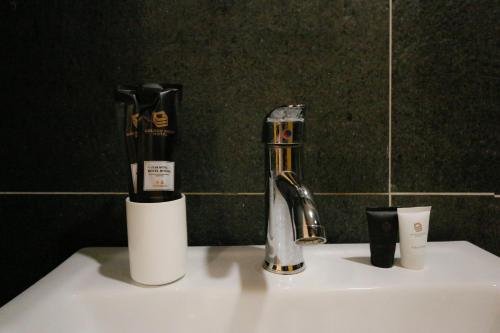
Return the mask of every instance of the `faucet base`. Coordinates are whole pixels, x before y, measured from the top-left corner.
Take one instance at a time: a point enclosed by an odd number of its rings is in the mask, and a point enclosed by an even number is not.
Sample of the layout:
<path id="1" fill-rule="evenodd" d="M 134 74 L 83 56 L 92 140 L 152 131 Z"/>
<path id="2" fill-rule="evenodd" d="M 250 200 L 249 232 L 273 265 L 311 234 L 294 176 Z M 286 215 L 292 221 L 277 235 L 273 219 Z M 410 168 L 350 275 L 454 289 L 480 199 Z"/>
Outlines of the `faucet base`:
<path id="1" fill-rule="evenodd" d="M 305 263 L 301 262 L 295 265 L 288 265 L 284 266 L 280 265 L 273 265 L 266 261 L 264 261 L 263 266 L 264 269 L 272 273 L 284 275 L 288 275 L 295 274 L 299 273 L 305 270 Z"/>

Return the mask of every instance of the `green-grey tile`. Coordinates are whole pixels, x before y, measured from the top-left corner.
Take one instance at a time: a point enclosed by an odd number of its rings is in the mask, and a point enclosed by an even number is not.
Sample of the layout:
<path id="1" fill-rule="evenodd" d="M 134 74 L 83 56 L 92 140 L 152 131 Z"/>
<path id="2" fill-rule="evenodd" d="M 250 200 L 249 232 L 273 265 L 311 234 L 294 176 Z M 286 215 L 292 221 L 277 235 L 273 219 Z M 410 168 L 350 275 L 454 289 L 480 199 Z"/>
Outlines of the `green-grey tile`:
<path id="1" fill-rule="evenodd" d="M 394 1 L 393 50 L 393 145 L 392 149 L 393 163 L 393 191 L 406 192 L 410 191 L 425 192 L 500 192 L 500 179 L 497 174 L 500 167 L 500 113 L 498 109 L 500 102 L 500 73 L 498 45 L 500 6 L 490 1 L 463 0 L 426 2 Z"/>
<path id="2" fill-rule="evenodd" d="M 106 2 L 93 5 L 52 1 L 33 6 L 22 2 L 10 6 L 4 23 L 7 32 L 6 65 L 2 69 L 8 85 L 4 110 L 9 113 L 9 121 L 0 123 L 1 159 L 10 162 L 1 164 L 0 171 L 4 180 L 0 189 L 6 191 L 125 191 L 126 167 L 119 119 L 114 112 L 112 90 L 116 84 L 146 81 L 177 82 L 185 85 L 184 110 L 180 117 L 183 134 L 179 164 L 184 191 L 262 192 L 264 188 L 263 170 L 264 148 L 260 140 L 263 116 L 273 108 L 282 104 L 303 103 L 308 105 L 308 141 L 305 155 L 306 177 L 309 187 L 317 192 L 386 191 L 387 165 L 387 101 L 388 11 L 386 2 L 363 3 L 334 1 L 271 3 L 263 1 L 235 2 L 166 1 L 122 2 L 118 5 Z"/>
<path id="3" fill-rule="evenodd" d="M 368 230 L 365 210 L 368 207 L 380 207 L 387 206 L 388 202 L 388 197 L 383 195 L 365 196 L 320 196 L 316 195 L 314 200 L 317 203 L 320 216 L 321 223 L 326 230 L 328 243 L 365 243 L 369 241 L 368 236 Z"/>
<path id="4" fill-rule="evenodd" d="M 276 106 L 304 102 L 308 107 L 305 163 L 308 183 L 314 191 L 344 192 L 359 191 L 386 191 L 387 168 L 388 32 L 388 3 L 379 1 L 366 3 L 333 1 L 272 3 L 261 1 L 211 3 L 195 1 L 185 1 L 177 3 L 146 1 L 142 3 L 142 54 L 140 76 L 149 81 L 176 81 L 185 85 L 184 114 L 180 117 L 183 128 L 183 161 L 182 183 L 187 191 L 201 191 L 262 192 L 264 188 L 263 170 L 264 148 L 261 142 L 261 132 L 264 115 Z"/>
<path id="5" fill-rule="evenodd" d="M 0 122 L 0 157 L 1 191 L 123 191 L 127 189 L 125 171 L 122 125 L 114 110 L 113 103 L 113 88 L 120 82 L 137 80 L 135 67 L 138 61 L 136 43 L 137 31 L 130 22 L 137 12 L 134 2 L 126 0 L 118 5 L 107 2 L 90 5 L 82 2 L 47 1 L 42 4 L 23 2 L 12 2 L 5 16 L 6 45 L 2 50 L 7 62 L 2 66 L 2 78 L 6 83 L 2 97 L 2 109 L 4 121 Z"/>
<path id="6" fill-rule="evenodd" d="M 263 195 L 253 196 L 196 196 L 187 196 L 188 210 L 188 225 L 190 245 L 237 245 L 264 244 L 266 235 L 265 206 L 265 199 Z M 365 208 L 376 206 L 386 206 L 388 201 L 387 196 L 330 196 L 316 195 L 315 200 L 318 207 L 321 223 L 326 228 L 328 243 L 356 243 L 368 241 Z"/>
<path id="7" fill-rule="evenodd" d="M 188 195 L 187 200 L 188 237 L 189 245 L 193 246 L 202 245 L 241 245 L 264 244 L 266 236 L 265 209 L 264 195 L 236 196 Z"/>
<path id="8" fill-rule="evenodd" d="M 38 280 L 80 248 L 92 246 L 127 246 L 124 198 L 121 196 L 72 196 L 62 195 L 50 196 L 40 195 L 0 196 L 0 251 L 2 255 L 0 261 L 5 273 L 0 275 L 0 282 L 3 287 L 0 290 L 0 304 L 4 303 Z"/>

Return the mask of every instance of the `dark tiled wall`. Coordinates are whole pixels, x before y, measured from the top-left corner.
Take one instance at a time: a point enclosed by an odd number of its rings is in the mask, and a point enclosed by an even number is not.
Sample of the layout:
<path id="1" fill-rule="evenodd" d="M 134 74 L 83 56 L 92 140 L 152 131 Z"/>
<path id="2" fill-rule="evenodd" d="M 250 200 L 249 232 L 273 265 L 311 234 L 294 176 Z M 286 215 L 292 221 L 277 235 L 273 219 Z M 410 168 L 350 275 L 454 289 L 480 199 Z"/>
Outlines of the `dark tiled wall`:
<path id="1" fill-rule="evenodd" d="M 500 4 L 489 1 L 467 1 L 426 2 L 412 1 L 395 1 L 393 39 L 394 44 L 393 61 L 393 156 L 392 163 L 393 169 L 392 190 L 403 192 L 411 191 L 430 192 L 500 192 L 500 47 L 498 41 L 500 33 Z"/>
<path id="2" fill-rule="evenodd" d="M 498 6 L 486 1 L 449 1 L 445 4 L 404 1 L 393 2 L 392 68 L 389 63 L 389 1 L 300 1 L 284 2 L 250 1 L 104 1 L 92 4 L 52 0 L 41 3 L 14 1 L 3 3 L 1 25 L 4 36 L 1 71 L 3 115 L 0 125 L 0 253 L 5 273 L 0 278 L 0 304 L 12 298 L 82 246 L 126 246 L 123 194 L 126 189 L 126 170 L 121 128 L 122 117 L 114 111 L 112 91 L 116 84 L 146 81 L 179 82 L 185 86 L 184 110 L 180 116 L 183 129 L 181 168 L 183 190 L 188 193 L 189 244 L 194 245 L 263 244 L 265 236 L 263 160 L 264 149 L 260 140 L 263 115 L 280 104 L 306 103 L 308 140 L 305 151 L 306 182 L 316 194 L 316 199 L 330 242 L 367 242 L 364 207 L 387 205 L 390 198 L 397 205 L 433 205 L 430 240 L 468 240 L 499 255 L 500 200 L 487 193 L 500 193 L 499 160 L 499 71 L 497 37 L 499 33 Z M 389 79 L 392 70 L 392 107 L 389 103 Z M 440 192 L 465 192 L 450 196 Z"/>

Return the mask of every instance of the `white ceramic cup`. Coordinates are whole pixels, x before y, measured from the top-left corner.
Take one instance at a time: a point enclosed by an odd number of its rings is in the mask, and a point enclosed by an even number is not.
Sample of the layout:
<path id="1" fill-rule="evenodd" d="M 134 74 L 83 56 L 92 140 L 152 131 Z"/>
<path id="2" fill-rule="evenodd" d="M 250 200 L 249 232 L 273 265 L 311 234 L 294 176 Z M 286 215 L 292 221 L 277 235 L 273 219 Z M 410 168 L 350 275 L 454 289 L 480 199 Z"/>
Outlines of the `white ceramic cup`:
<path id="1" fill-rule="evenodd" d="M 151 285 L 160 285 L 169 283 L 179 279 L 185 275 L 187 250 L 187 231 L 185 195 L 179 199 L 167 202 L 153 203 L 145 203 L 131 202 L 129 198 L 126 199 L 126 209 L 130 272 L 132 279 L 142 284 Z"/>

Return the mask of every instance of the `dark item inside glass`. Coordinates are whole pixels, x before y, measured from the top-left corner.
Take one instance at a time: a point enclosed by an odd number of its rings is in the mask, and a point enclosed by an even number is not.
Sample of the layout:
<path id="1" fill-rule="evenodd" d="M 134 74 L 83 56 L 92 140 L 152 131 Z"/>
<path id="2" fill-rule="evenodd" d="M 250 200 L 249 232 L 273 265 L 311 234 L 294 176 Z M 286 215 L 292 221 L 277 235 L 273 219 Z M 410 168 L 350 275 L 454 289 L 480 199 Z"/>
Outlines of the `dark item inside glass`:
<path id="1" fill-rule="evenodd" d="M 129 192 L 131 201 L 140 202 L 162 202 L 174 200 L 181 198 L 181 194 L 179 190 L 179 177 L 177 177 L 178 169 L 175 164 L 176 154 L 175 150 L 179 135 L 177 119 L 177 113 L 180 109 L 182 97 L 182 86 L 177 84 L 157 84 L 153 83 L 136 86 L 122 86 L 118 87 L 116 95 L 117 102 L 123 107 L 126 113 L 125 118 L 125 141 L 127 148 L 129 166 L 136 165 L 136 172 L 134 176 L 132 169 L 128 167 L 130 175 L 130 182 L 136 182 L 135 186 L 129 185 Z M 172 167 L 155 167 L 173 174 L 173 190 L 167 190 L 161 187 L 152 189 L 145 186 L 144 175 L 145 162 L 151 162 L 158 163 L 167 162 Z"/>

